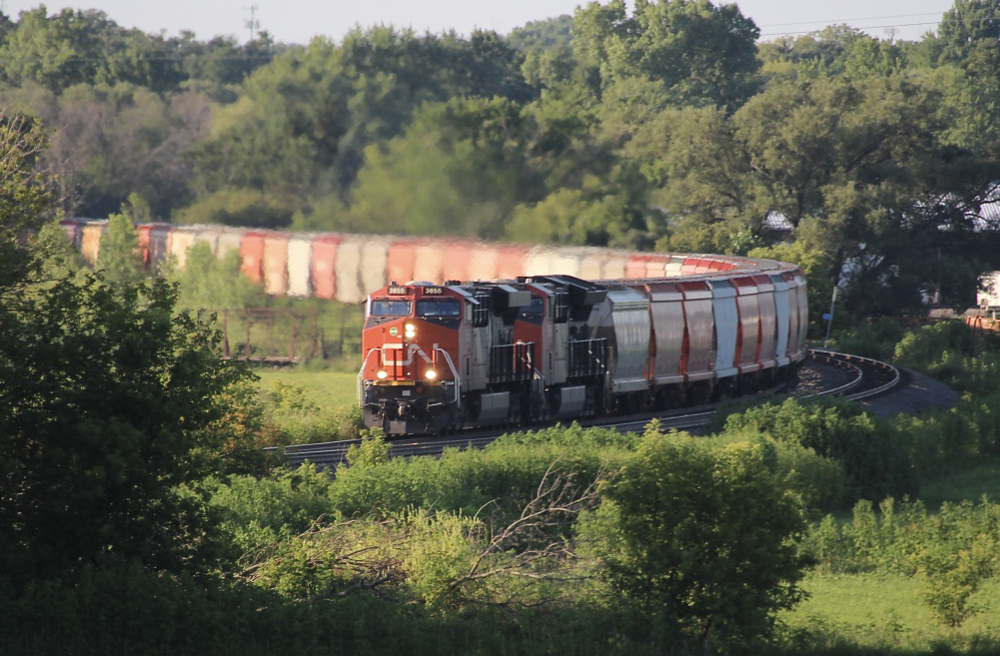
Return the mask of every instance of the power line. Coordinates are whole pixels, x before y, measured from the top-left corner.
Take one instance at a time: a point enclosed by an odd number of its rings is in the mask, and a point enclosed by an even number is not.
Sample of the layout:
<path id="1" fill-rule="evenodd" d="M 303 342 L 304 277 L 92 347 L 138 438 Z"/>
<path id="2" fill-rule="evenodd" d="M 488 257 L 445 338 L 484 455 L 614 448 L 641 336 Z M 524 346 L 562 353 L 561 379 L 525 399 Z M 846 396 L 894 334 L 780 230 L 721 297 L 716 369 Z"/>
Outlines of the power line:
<path id="1" fill-rule="evenodd" d="M 819 25 L 823 26 L 836 25 L 878 20 L 887 20 L 926 16 L 939 16 L 939 20 L 931 21 L 923 21 L 911 23 L 896 23 L 877 25 L 853 26 L 860 30 L 895 29 L 907 27 L 922 27 L 939 25 L 945 13 L 929 12 L 928 13 L 908 14 L 861 18 L 845 19 L 825 21 L 811 21 L 784 23 L 774 23 L 757 27 L 766 28 L 802 25 Z M 823 28 L 818 29 L 771 32 L 761 32 L 761 37 L 785 36 L 807 34 L 819 31 Z M 993 17 L 970 19 L 958 16 L 958 21 L 967 24 L 981 24 L 1000 20 Z"/>
<path id="2" fill-rule="evenodd" d="M 864 30 L 870 30 L 892 28 L 919 27 L 926 26 L 932 26 L 937 25 L 940 21 L 933 21 L 931 22 L 903 23 L 898 23 L 879 25 L 863 26 L 859 26 L 855 29 Z M 761 33 L 761 38 L 765 37 L 808 34 L 816 32 L 821 30 L 800 30 L 798 31 L 792 31 L 768 33 Z M 843 24 L 841 23 L 830 23 L 833 24 Z"/>
<path id="3" fill-rule="evenodd" d="M 758 26 L 758 27 L 765 28 L 790 26 L 816 24 L 820 24 L 824 25 L 849 23 L 861 21 L 876 20 L 885 20 L 926 16 L 936 16 L 941 17 L 944 13 L 936 12 L 929 12 L 925 13 L 896 15 L 860 18 L 808 21 L 784 23 L 776 23 Z"/>

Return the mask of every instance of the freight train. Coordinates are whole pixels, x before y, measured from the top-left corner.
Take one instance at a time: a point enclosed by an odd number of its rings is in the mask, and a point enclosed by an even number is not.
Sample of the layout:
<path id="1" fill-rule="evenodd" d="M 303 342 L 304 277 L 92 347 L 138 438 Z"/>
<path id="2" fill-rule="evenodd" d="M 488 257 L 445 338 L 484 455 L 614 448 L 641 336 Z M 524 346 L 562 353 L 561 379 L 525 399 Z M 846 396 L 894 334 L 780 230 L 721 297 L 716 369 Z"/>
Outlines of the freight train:
<path id="1" fill-rule="evenodd" d="M 510 280 L 437 284 L 425 282 L 392 283 L 368 296 L 358 397 L 366 424 L 390 435 L 426 434 L 473 427 L 510 426 L 676 407 L 769 388 L 787 379 L 805 357 L 806 290 L 801 270 L 775 262 L 728 259 L 733 269 L 708 275 L 592 282 L 566 275 L 523 276 Z"/>
<path id="2" fill-rule="evenodd" d="M 654 254 L 595 248 L 534 246 L 427 238 L 279 232 L 227 227 L 144 224 L 136 226 L 139 250 L 152 270 L 171 259 L 183 268 L 189 248 L 201 242 L 219 256 L 236 249 L 241 257 L 243 274 L 273 295 L 311 296 L 349 303 L 367 302 L 358 397 L 366 423 L 389 434 L 430 433 L 475 426 L 514 425 L 684 405 L 769 387 L 788 378 L 805 356 L 807 309 L 805 278 L 798 266 L 767 260 L 711 255 Z M 88 261 L 96 262 L 107 221 L 67 220 L 61 224 Z"/>

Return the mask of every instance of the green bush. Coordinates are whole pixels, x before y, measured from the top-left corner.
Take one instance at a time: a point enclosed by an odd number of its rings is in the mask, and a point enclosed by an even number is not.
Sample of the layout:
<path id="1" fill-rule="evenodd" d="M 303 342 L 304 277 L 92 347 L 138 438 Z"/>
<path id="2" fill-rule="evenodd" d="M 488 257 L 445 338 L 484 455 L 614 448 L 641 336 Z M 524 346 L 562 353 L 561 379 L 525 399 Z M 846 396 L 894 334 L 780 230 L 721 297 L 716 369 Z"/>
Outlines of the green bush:
<path id="1" fill-rule="evenodd" d="M 830 515 L 813 527 L 803 545 L 804 549 L 816 559 L 818 570 L 825 573 L 873 573 L 918 576 L 924 585 L 923 597 L 936 619 L 947 626 L 957 627 L 977 611 L 969 601 L 983 581 L 1000 573 L 1000 558 L 996 555 L 1000 541 L 1000 506 L 984 501 L 980 503 L 944 504 L 938 513 L 930 513 L 920 501 L 896 503 L 892 498 L 880 503 L 878 512 L 868 500 L 855 505 L 851 521 L 840 523 Z"/>
<path id="2" fill-rule="evenodd" d="M 895 346 L 905 334 L 905 327 L 895 320 L 883 318 L 868 323 L 858 322 L 849 330 L 837 333 L 835 337 L 835 345 L 837 350 L 848 353 L 884 361 L 889 361 L 893 357 Z"/>
<path id="3" fill-rule="evenodd" d="M 165 265 L 162 272 L 165 277 L 178 285 L 178 306 L 195 310 L 207 310 L 218 311 L 261 306 L 265 305 L 265 296 L 260 285 L 252 283 L 240 270 L 241 264 L 240 252 L 231 250 L 221 257 L 215 255 L 207 242 L 198 241 L 187 251 L 184 269 L 180 269 L 176 260 L 171 257 Z"/>
<path id="4" fill-rule="evenodd" d="M 842 463 L 834 459 L 818 455 L 815 450 L 797 443 L 776 440 L 751 429 L 741 429 L 727 432 L 718 436 L 704 439 L 704 443 L 716 448 L 733 443 L 759 443 L 765 446 L 774 457 L 773 466 L 776 474 L 786 489 L 800 498 L 806 507 L 812 510 L 827 512 L 842 508 L 848 502 L 850 486 Z"/>
<path id="5" fill-rule="evenodd" d="M 268 477 L 232 476 L 224 481 L 217 480 L 212 483 L 211 505 L 220 512 L 225 526 L 242 554 L 263 548 L 283 535 L 305 531 L 319 518 L 335 513 L 329 499 L 329 492 L 333 482 L 328 473 L 307 463 L 294 470 L 278 469 Z"/>
<path id="6" fill-rule="evenodd" d="M 725 432 L 751 431 L 768 436 L 779 442 L 786 442 L 812 449 L 820 456 L 833 459 L 842 465 L 847 476 L 853 498 L 881 499 L 890 496 L 914 495 L 919 484 L 909 460 L 906 436 L 896 430 L 891 423 L 863 412 L 860 407 L 850 402 L 826 399 L 799 400 L 790 398 L 779 404 L 769 403 L 727 417 Z"/>
<path id="7" fill-rule="evenodd" d="M 263 393 L 263 404 L 267 411 L 270 422 L 274 425 L 278 432 L 277 440 L 281 445 L 296 444 L 305 444 L 331 441 L 357 439 L 365 429 L 360 408 L 356 405 L 333 407 L 321 407 L 308 398 L 303 387 L 278 380 L 272 380 L 268 390 Z"/>
<path id="8" fill-rule="evenodd" d="M 220 190 L 192 204 L 174 217 L 175 222 L 186 224 L 209 224 L 256 228 L 280 229 L 288 227 L 292 222 L 294 210 L 288 205 L 276 200 L 274 196 L 255 189 L 238 188 Z"/>
<path id="9" fill-rule="evenodd" d="M 483 449 L 449 449 L 439 458 L 392 459 L 387 462 L 339 468 L 331 493 L 334 506 L 347 517 L 403 512 L 410 507 L 463 513 L 470 516 L 485 512 L 493 514 L 501 521 L 533 497 L 546 471 L 553 467 L 575 481 L 577 486 L 587 486 L 622 460 L 629 444 L 635 444 L 635 436 L 628 437 L 607 429 L 584 429 L 577 426 L 504 436 Z"/>
<path id="10" fill-rule="evenodd" d="M 940 364 L 947 354 L 957 353 L 964 356 L 973 356 L 973 330 L 960 321 L 945 321 L 922 327 L 917 330 L 908 332 L 899 339 L 894 350 L 894 360 L 898 365 L 923 371 L 927 371 L 933 367 Z"/>
<path id="11" fill-rule="evenodd" d="M 920 501 L 899 503 L 890 498 L 880 503 L 877 510 L 872 502 L 863 500 L 855 504 L 850 521 L 840 523 L 832 516 L 827 516 L 812 529 L 804 543 L 804 549 L 816 559 L 818 571 L 825 573 L 867 573 L 874 572 L 912 576 L 917 571 L 913 558 L 923 539 L 921 535 L 929 513 Z"/>
<path id="12" fill-rule="evenodd" d="M 791 607 L 802 596 L 797 584 L 807 563 L 793 545 L 806 529 L 797 499 L 787 493 L 774 472 L 774 453 L 763 443 L 736 443 L 712 449 L 686 435 L 647 433 L 638 450 L 630 457 L 616 478 L 602 489 L 602 507 L 581 522 L 581 540 L 593 544 L 616 598 L 642 609 L 649 616 L 673 626 L 704 646 L 710 639 L 737 643 L 770 634 L 776 610 Z"/>
<path id="13" fill-rule="evenodd" d="M 898 434 L 906 436 L 907 456 L 914 471 L 923 474 L 930 474 L 940 471 L 942 465 L 966 462 L 973 458 L 1000 453 L 1000 393 L 993 392 L 982 396 L 967 394 L 954 406 L 945 410 L 919 415 L 899 415 L 892 420 Z"/>

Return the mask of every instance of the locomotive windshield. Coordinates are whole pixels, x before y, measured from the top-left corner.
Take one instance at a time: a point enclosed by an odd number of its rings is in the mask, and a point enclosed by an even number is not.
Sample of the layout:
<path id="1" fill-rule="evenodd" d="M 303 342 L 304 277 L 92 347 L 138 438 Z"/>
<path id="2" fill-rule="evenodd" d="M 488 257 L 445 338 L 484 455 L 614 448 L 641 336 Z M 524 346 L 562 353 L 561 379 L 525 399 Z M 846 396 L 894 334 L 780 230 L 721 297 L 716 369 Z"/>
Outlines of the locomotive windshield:
<path id="1" fill-rule="evenodd" d="M 519 314 L 522 318 L 529 315 L 533 316 L 542 315 L 544 312 L 544 299 L 540 296 L 532 295 L 530 303 L 528 306 L 521 308 Z"/>
<path id="2" fill-rule="evenodd" d="M 371 303 L 371 316 L 410 316 L 412 305 L 410 300 L 386 299 L 373 299 Z"/>
<path id="3" fill-rule="evenodd" d="M 459 300 L 447 299 L 422 299 L 417 301 L 417 315 L 421 317 L 461 317 L 461 308 Z"/>

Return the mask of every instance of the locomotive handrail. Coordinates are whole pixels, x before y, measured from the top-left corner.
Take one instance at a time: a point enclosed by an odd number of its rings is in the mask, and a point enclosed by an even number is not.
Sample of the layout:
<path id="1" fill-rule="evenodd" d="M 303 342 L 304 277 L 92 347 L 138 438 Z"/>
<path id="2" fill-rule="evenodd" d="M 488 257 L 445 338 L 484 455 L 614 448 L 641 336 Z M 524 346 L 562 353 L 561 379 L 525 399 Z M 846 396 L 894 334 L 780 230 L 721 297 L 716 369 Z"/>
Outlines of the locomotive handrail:
<path id="1" fill-rule="evenodd" d="M 370 358 L 377 350 L 381 355 L 382 349 L 377 347 L 374 347 L 368 351 L 359 370 L 357 377 L 357 382 L 356 391 L 359 407 L 364 407 L 364 400 L 363 389 L 364 389 L 362 376 Z"/>
<path id="2" fill-rule="evenodd" d="M 442 354 L 453 376 L 455 383 L 455 408 L 458 409 L 461 407 L 461 378 L 451 359 L 450 354 L 439 346 L 435 345 L 435 352 Z"/>

